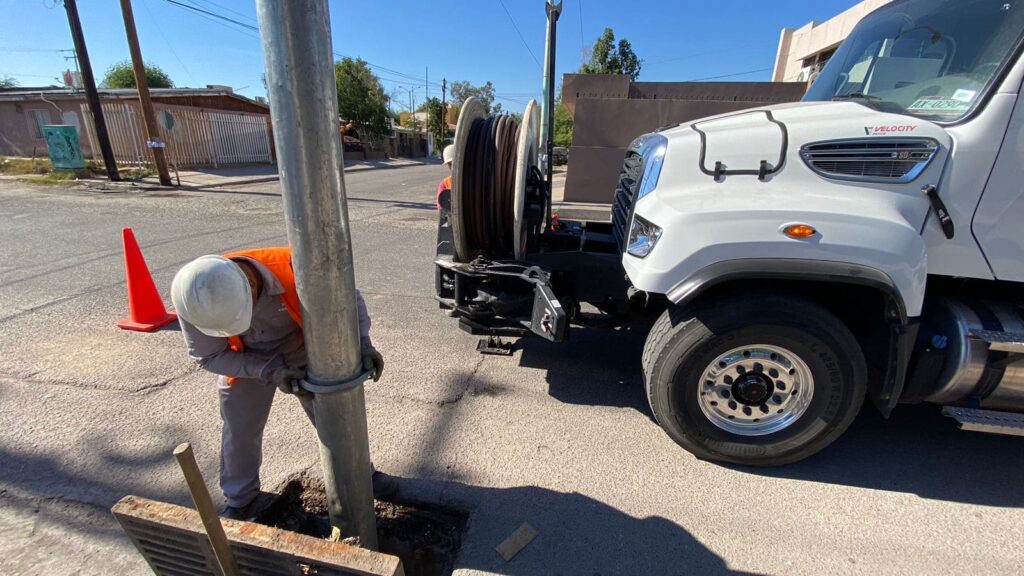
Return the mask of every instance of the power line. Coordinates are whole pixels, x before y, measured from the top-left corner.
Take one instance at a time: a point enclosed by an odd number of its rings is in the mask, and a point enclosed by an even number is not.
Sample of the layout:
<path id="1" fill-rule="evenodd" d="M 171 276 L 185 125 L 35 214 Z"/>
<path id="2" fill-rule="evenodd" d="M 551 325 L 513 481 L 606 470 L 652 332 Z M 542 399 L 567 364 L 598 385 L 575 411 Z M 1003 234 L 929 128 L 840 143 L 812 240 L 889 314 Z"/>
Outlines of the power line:
<path id="1" fill-rule="evenodd" d="M 258 33 L 259 31 L 258 27 L 251 25 L 229 17 L 204 9 L 192 4 L 187 4 L 174 0 L 163 0 L 166 2 L 186 9 L 194 12 L 204 14 L 217 19 L 237 25 L 241 27 Z"/>
<path id="2" fill-rule="evenodd" d="M 201 17 L 208 19 L 215 18 L 218 24 L 230 23 L 249 31 L 260 32 L 258 27 L 228 16 L 223 15 L 196 5 L 194 0 L 188 0 L 188 4 L 175 0 L 163 0 L 171 4 L 190 11 Z M 398 78 L 389 78 L 377 74 L 378 80 L 392 82 L 418 85 L 423 86 L 424 78 L 379 65 L 363 60 L 370 67 L 397 77 Z M 530 49 L 503 2 L 499 0 L 509 18 L 524 44 L 539 67 L 541 65 Z M 240 17 L 250 19 L 251 18 L 241 13 L 229 9 L 209 0 L 201 0 L 205 5 L 229 10 Z M 496 95 L 496 99 L 500 99 L 525 105 L 527 103 L 520 100 Z M 338 51 L 333 51 L 335 57 L 352 57 Z M 426 81 L 427 86 L 441 87 L 441 83 Z M 532 96 L 536 93 L 530 93 L 523 96 Z"/>
<path id="3" fill-rule="evenodd" d="M 210 0 L 199 0 L 205 5 L 227 11 L 252 22 L 258 22 L 255 18 L 246 14 L 239 12 L 228 7 L 217 3 Z M 194 4 L 196 3 L 195 0 L 189 0 Z"/>
<path id="4" fill-rule="evenodd" d="M 27 48 L 0 47 L 0 51 L 7 52 L 23 53 L 38 52 L 63 52 L 59 49 L 49 49 Z"/>
<path id="5" fill-rule="evenodd" d="M 520 39 L 539 68 L 542 68 L 542 66 L 523 36 L 511 14 L 508 10 L 503 1 L 504 0 L 497 0 L 504 10 Z"/>
<path id="6" fill-rule="evenodd" d="M 58 79 L 58 77 L 49 75 L 28 74 L 7 72 L 0 72 L 0 75 L 9 76 L 31 77 L 38 78 L 43 78 Z"/>
<path id="7" fill-rule="evenodd" d="M 206 19 L 215 18 L 220 21 L 233 24 L 247 30 L 258 33 L 259 29 L 258 27 L 195 5 L 192 3 L 187 4 L 176 0 L 164 0 L 164 1 L 176 6 L 186 9 Z M 420 77 L 377 65 L 364 60 L 368 66 L 403 78 L 407 81 L 423 81 Z M 350 56 L 334 50 L 334 55 L 338 57 L 348 57 Z M 430 82 L 429 84 L 440 87 L 440 83 Z M 207 3 L 211 5 L 216 5 L 211 2 Z M 248 18 L 246 16 L 239 14 L 240 16 Z"/>
<path id="8" fill-rule="evenodd" d="M 584 28 L 583 24 L 582 7 L 582 0 L 578 0 L 578 9 L 580 28 L 580 33 L 581 49 L 580 53 L 581 63 L 582 65 L 585 51 Z"/>
<path id="9" fill-rule="evenodd" d="M 159 23 L 151 11 L 148 0 L 146 0 L 142 4 L 161 37 L 174 57 L 190 79 L 195 83 L 195 79 L 190 72 L 184 63 L 177 54 L 172 45 L 165 36 Z"/>
<path id="10" fill-rule="evenodd" d="M 773 70 L 774 69 L 770 67 L 744 72 L 736 73 L 704 78 L 689 80 L 685 80 L 688 82 L 696 82 L 719 79 L 740 76 L 762 72 Z"/>

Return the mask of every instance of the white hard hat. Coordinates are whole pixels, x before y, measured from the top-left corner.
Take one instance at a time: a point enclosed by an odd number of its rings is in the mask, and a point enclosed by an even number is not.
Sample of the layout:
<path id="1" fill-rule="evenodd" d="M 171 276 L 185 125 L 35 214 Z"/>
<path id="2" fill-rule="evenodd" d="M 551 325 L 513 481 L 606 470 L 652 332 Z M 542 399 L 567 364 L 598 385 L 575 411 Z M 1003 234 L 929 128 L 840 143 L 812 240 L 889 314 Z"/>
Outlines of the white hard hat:
<path id="1" fill-rule="evenodd" d="M 454 159 L 455 153 L 455 148 L 454 144 L 445 147 L 443 151 L 443 159 L 444 163 L 452 163 Z"/>
<path id="2" fill-rule="evenodd" d="M 185 265 L 174 277 L 171 292 L 172 302 L 179 316 L 205 334 L 220 337 L 236 336 L 248 330 L 251 322 L 253 304 L 250 283 L 239 265 L 222 256 L 206 254 Z"/>

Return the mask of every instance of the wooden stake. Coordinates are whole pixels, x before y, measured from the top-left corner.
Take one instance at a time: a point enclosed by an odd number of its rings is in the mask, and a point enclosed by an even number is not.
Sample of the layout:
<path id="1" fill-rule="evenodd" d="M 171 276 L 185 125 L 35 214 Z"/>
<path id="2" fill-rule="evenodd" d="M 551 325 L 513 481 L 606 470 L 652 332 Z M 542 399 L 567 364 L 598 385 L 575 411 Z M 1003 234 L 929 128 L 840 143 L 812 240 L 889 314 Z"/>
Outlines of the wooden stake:
<path id="1" fill-rule="evenodd" d="M 181 468 L 193 500 L 206 531 L 210 543 L 224 576 L 238 576 L 239 572 L 231 551 L 230 546 L 222 525 L 214 507 L 201 472 L 198 467 L 190 443 L 183 443 L 176 447 L 173 453 Z"/>

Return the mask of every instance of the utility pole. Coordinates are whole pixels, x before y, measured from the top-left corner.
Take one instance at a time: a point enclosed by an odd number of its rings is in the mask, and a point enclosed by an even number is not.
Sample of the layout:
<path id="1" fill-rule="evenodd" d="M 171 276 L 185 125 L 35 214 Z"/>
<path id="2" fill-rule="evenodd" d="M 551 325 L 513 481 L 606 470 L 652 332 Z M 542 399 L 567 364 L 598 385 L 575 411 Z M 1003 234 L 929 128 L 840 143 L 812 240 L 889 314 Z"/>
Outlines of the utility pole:
<path id="1" fill-rule="evenodd" d="M 151 148 L 160 183 L 164 186 L 172 186 L 164 154 L 165 143 L 159 138 L 159 130 L 151 100 L 143 59 L 140 48 L 131 4 L 131 0 L 120 0 L 127 38 L 134 70 L 135 78 L 144 120 L 145 135 L 147 140 L 147 146 Z"/>
<path id="2" fill-rule="evenodd" d="M 429 90 L 429 67 L 425 67 L 425 82 L 424 86 L 425 90 L 424 97 L 425 117 L 424 128 L 427 135 L 427 156 L 431 155 L 432 151 L 430 140 L 431 136 L 429 123 L 430 119 Z"/>
<path id="3" fill-rule="evenodd" d="M 448 113 L 446 103 L 446 78 L 442 78 L 442 143 L 447 134 L 447 123 Z"/>
<path id="4" fill-rule="evenodd" d="M 541 120 L 541 143 L 544 148 L 544 160 L 542 164 L 545 168 L 549 190 L 553 179 L 553 127 L 555 92 L 555 58 L 557 22 L 562 10 L 562 0 L 547 0 L 546 4 L 547 24 L 547 34 L 543 88 L 544 93 L 543 98 Z"/>
<path id="5" fill-rule="evenodd" d="M 64 3 L 72 35 L 76 53 L 89 107 L 91 111 L 98 145 L 102 156 L 108 177 L 112 181 L 121 181 L 110 142 L 100 100 L 93 75 L 75 0 L 65 0 Z"/>
<path id="6" fill-rule="evenodd" d="M 303 331 L 308 361 L 307 390 L 314 392 L 313 406 L 331 523 L 343 538 L 358 536 L 361 547 L 377 549 L 377 539 L 364 393 L 353 261 L 342 162 L 342 142 L 337 126 L 338 112 L 329 16 L 326 0 L 256 0 L 281 180 L 286 224 L 303 321 Z"/>

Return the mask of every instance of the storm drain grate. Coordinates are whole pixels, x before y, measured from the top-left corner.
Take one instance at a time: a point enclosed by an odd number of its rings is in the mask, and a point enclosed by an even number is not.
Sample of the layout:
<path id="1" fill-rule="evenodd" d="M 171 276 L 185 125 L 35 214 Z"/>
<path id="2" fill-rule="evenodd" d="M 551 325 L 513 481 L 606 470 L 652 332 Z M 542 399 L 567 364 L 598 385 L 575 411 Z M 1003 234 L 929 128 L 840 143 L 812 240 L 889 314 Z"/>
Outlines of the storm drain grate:
<path id="1" fill-rule="evenodd" d="M 222 523 L 240 572 L 244 575 L 276 575 L 369 576 L 374 575 L 403 576 L 404 572 L 398 557 L 378 553 L 340 543 L 323 540 L 258 524 L 224 519 Z M 127 495 L 112 508 L 112 513 L 157 576 L 221 575 L 219 568 L 197 512 L 191 509 Z"/>

